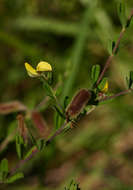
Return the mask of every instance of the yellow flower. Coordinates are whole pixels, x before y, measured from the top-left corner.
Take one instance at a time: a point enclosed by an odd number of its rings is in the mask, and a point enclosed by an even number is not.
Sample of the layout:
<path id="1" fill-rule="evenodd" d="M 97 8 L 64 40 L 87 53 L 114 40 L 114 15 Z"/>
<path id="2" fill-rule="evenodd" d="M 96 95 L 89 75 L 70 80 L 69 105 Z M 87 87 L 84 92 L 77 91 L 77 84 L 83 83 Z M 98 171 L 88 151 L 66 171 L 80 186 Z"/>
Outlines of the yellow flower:
<path id="1" fill-rule="evenodd" d="M 108 90 L 108 82 L 107 80 L 102 90 L 100 90 L 104 93 L 106 93 Z"/>
<path id="2" fill-rule="evenodd" d="M 42 61 L 38 63 L 35 70 L 30 64 L 26 63 L 25 62 L 25 67 L 29 76 L 32 77 L 39 77 L 41 72 L 45 72 L 52 71 L 52 68 L 50 64 L 46 62 Z"/>
<path id="3" fill-rule="evenodd" d="M 29 76 L 32 77 L 37 77 L 41 75 L 38 73 L 37 72 L 30 64 L 26 63 L 25 62 L 25 67 Z"/>
<path id="4" fill-rule="evenodd" d="M 50 64 L 46 62 L 42 61 L 40 62 L 39 62 L 36 68 L 37 73 L 38 72 L 41 72 L 52 71 L 52 68 Z"/>

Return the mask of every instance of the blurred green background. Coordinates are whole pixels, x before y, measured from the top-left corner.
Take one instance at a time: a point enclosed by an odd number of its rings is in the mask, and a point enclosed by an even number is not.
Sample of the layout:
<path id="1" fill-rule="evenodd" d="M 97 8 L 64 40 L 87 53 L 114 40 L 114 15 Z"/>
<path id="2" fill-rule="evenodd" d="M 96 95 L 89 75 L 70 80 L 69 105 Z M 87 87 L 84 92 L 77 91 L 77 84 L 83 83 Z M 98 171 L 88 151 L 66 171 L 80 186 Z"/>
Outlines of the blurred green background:
<path id="1" fill-rule="evenodd" d="M 34 66 L 41 60 L 47 61 L 52 65 L 54 72 L 54 81 L 53 88 L 59 81 L 62 87 L 61 96 L 61 101 L 67 94 L 70 98 L 79 88 L 84 87 L 89 88 L 91 83 L 90 80 L 90 69 L 92 65 L 97 64 L 103 66 L 108 56 L 107 45 L 109 39 L 116 40 L 121 30 L 121 26 L 117 15 L 116 6 L 117 0 L 68 0 L 0 0 L 0 82 L 0 102 L 8 102 L 14 100 L 20 100 L 31 109 L 35 107 L 44 97 L 45 93 L 39 81 L 28 77 L 24 67 L 24 62 L 28 62 Z M 6 189 L 17 190 L 28 190 L 32 188 L 34 190 L 62 190 L 73 179 L 80 183 L 81 190 L 126 190 L 133 189 L 133 107 L 132 94 L 118 98 L 104 105 L 100 106 L 88 116 L 84 117 L 78 124 L 77 128 L 56 138 L 53 143 L 26 165 L 23 169 L 25 178 L 14 183 L 6 187 Z M 131 69 L 133 69 L 133 23 L 127 31 L 122 40 L 120 51 L 113 61 L 111 66 L 106 74 L 109 78 L 109 92 L 114 93 L 124 90 L 126 87 L 125 79 Z M 7 138 L 11 126 L 15 125 L 17 112 L 6 116 L 0 115 L 0 142 L 2 143 Z M 0 153 L 0 159 L 6 157 L 9 161 L 10 168 L 14 167 L 18 160 L 15 148 L 15 143 L 14 139 L 9 139 L 8 145 Z M 49 128 L 54 129 L 54 114 L 51 108 L 47 109 L 43 108 L 41 112 L 46 121 Z M 127 16 L 133 7 L 133 0 L 127 0 Z"/>

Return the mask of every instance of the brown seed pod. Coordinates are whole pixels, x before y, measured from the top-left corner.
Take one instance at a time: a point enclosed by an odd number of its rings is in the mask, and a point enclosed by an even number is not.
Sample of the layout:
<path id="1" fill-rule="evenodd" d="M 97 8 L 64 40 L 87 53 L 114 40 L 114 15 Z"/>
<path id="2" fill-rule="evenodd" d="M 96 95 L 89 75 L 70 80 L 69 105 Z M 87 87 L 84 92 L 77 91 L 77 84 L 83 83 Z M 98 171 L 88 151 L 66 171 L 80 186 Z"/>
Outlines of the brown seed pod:
<path id="1" fill-rule="evenodd" d="M 66 116 L 69 121 L 69 118 L 74 118 L 79 115 L 82 110 L 84 107 L 88 102 L 91 98 L 92 93 L 90 93 L 92 92 L 86 89 L 82 89 L 80 90 L 79 90 L 73 98 L 71 102 L 68 106 L 66 110 Z"/>
<path id="2" fill-rule="evenodd" d="M 19 116 L 18 114 L 16 119 L 18 120 L 18 129 L 19 133 L 23 139 L 26 144 L 27 144 L 28 137 L 28 133 L 25 121 L 24 120 L 24 116 L 21 114 L 19 114 Z"/>

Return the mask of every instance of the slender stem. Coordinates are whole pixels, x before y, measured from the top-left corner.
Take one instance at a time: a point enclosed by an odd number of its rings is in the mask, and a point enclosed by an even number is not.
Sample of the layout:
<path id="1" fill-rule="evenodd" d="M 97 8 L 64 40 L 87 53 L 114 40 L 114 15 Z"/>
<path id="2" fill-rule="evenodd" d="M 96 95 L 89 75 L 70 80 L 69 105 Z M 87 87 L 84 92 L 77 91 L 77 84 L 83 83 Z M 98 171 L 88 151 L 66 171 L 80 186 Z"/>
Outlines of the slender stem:
<path id="1" fill-rule="evenodd" d="M 22 167 L 26 162 L 27 164 L 27 161 L 31 160 L 38 151 L 39 153 L 39 151 L 36 146 L 35 148 L 30 155 L 26 158 L 22 160 L 20 160 L 20 161 L 16 166 L 16 167 L 12 169 L 9 175 L 10 178 L 14 173 L 16 173 L 16 171 Z M 61 134 L 66 126 L 66 125 L 70 124 L 66 122 L 51 136 L 46 142 L 46 146 L 51 143 L 52 140 L 57 136 Z"/>
<path id="2" fill-rule="evenodd" d="M 62 133 L 62 132 L 66 126 L 66 125 L 70 123 L 65 122 L 52 136 L 46 141 L 46 145 L 49 145 L 47 144 L 51 143 L 52 140 L 57 136 Z"/>
<path id="3" fill-rule="evenodd" d="M 49 84 L 48 84 L 47 79 L 45 75 L 43 74 L 42 76 L 45 81 L 49 86 L 50 89 L 54 98 L 56 102 L 56 103 L 62 112 L 63 114 L 64 112 L 64 110 L 57 98 L 53 90 Z"/>
<path id="4" fill-rule="evenodd" d="M 111 96 L 108 96 L 100 100 L 99 101 L 99 102 L 103 102 L 104 101 L 113 99 L 122 95 L 124 95 L 129 93 L 133 91 L 133 89 L 127 89 L 129 90 L 122 91 L 118 93 Z"/>
<path id="5" fill-rule="evenodd" d="M 16 167 L 11 170 L 9 177 L 10 177 L 14 174 L 15 174 L 18 169 L 19 169 L 28 161 L 39 151 L 37 148 L 35 148 L 30 155 L 26 158 L 22 160 L 20 160 L 20 161 L 16 166 Z"/>
<path id="6" fill-rule="evenodd" d="M 110 65 L 110 63 L 111 63 L 113 58 L 117 51 L 119 47 L 121 39 L 122 39 L 124 34 L 126 30 L 126 28 L 122 28 L 122 29 L 118 38 L 112 52 L 112 55 L 109 56 L 101 73 L 97 81 L 96 86 L 96 88 L 102 79 L 106 71 Z M 130 22 L 133 16 L 133 10 L 132 10 L 127 20 L 127 24 Z"/>
<path id="7" fill-rule="evenodd" d="M 44 98 L 34 109 L 35 110 L 39 110 L 42 106 L 46 104 L 50 98 L 48 96 Z"/>
<path id="8" fill-rule="evenodd" d="M 102 71 L 97 81 L 96 86 L 98 86 L 98 85 L 102 79 L 106 71 L 110 65 L 110 63 L 111 63 L 114 56 L 117 51 L 121 40 L 125 32 L 125 29 L 121 29 L 123 30 L 121 31 L 118 39 L 113 49 L 112 53 L 113 54 L 109 56 Z"/>
<path id="9" fill-rule="evenodd" d="M 43 99 L 37 106 L 36 104 L 35 110 L 38 110 L 49 101 L 50 97 L 46 96 L 48 97 L 43 98 Z M 58 83 L 57 83 L 54 89 L 55 91 L 57 89 L 60 84 Z"/>

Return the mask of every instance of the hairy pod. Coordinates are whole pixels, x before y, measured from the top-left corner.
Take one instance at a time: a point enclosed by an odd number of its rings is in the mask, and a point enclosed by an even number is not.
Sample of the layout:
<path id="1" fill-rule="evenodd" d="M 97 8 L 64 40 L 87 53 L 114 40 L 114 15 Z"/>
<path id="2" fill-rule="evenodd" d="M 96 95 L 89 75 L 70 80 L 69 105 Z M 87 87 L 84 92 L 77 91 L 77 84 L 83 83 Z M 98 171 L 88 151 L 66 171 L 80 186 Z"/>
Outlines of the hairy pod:
<path id="1" fill-rule="evenodd" d="M 71 102 L 68 106 L 66 110 L 66 116 L 69 121 L 69 118 L 74 118 L 78 116 L 85 106 L 89 101 L 91 99 L 92 93 L 92 92 L 87 89 L 83 89 L 79 90 L 73 98 Z"/>
<path id="2" fill-rule="evenodd" d="M 27 144 L 28 137 L 28 133 L 26 125 L 24 120 L 24 116 L 22 114 L 18 114 L 20 115 L 17 115 L 18 125 L 18 130 L 19 134 L 23 139 L 25 144 Z"/>

